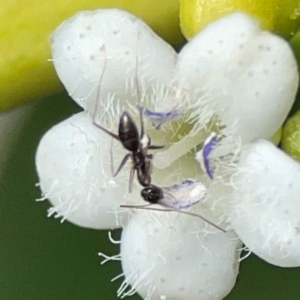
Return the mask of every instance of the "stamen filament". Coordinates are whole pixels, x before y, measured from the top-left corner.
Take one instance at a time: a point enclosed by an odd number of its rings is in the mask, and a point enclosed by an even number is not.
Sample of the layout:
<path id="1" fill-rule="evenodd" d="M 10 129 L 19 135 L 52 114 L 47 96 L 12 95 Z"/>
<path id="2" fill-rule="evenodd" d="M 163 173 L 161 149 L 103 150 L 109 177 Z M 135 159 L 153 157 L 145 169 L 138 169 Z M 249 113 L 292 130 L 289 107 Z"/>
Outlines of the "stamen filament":
<path id="1" fill-rule="evenodd" d="M 162 151 L 156 154 L 152 162 L 153 162 L 154 167 L 158 169 L 164 169 L 168 167 L 175 161 L 192 149 L 194 148 L 206 139 L 207 135 L 207 132 L 203 130 L 198 130 L 197 134 L 191 135 L 191 133 L 190 133 L 182 138 L 181 140 L 177 142 L 168 149 L 164 151 Z"/>

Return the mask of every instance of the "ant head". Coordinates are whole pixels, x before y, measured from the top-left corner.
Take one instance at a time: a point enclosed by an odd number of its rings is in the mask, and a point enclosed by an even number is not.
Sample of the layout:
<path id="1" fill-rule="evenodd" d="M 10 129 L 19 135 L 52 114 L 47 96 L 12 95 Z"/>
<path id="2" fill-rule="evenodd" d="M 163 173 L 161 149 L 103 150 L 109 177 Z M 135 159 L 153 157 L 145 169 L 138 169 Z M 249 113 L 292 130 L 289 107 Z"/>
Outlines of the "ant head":
<path id="1" fill-rule="evenodd" d="M 141 195 L 144 200 L 153 204 L 159 203 L 160 200 L 164 198 L 163 192 L 162 189 L 154 185 L 149 185 L 151 186 L 146 187 L 141 191 Z"/>

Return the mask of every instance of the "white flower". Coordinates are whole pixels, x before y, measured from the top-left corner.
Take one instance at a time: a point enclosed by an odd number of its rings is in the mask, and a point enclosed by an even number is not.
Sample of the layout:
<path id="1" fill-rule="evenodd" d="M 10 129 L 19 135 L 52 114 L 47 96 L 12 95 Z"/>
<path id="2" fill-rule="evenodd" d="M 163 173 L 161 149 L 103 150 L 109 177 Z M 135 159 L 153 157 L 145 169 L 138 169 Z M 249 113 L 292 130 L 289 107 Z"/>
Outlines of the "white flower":
<path id="1" fill-rule="evenodd" d="M 145 299 L 160 299 L 164 296 L 168 299 L 223 299 L 230 291 L 235 283 L 239 265 L 239 250 L 242 246 L 232 231 L 225 234 L 219 230 L 212 227 L 207 228 L 203 221 L 184 215 L 170 215 L 163 212 L 155 214 L 143 211 L 135 214 L 122 233 L 121 246 L 122 267 L 125 275 L 125 282 L 133 287 Z M 119 291 L 119 295 L 130 293 L 124 289 Z"/>
<path id="2" fill-rule="evenodd" d="M 250 250 L 268 262 L 272 264 L 284 267 L 296 267 L 300 266 L 300 205 L 299 197 L 300 193 L 300 165 L 271 143 L 264 140 L 259 140 L 247 146 L 242 149 L 237 172 L 233 178 L 233 183 L 235 188 L 230 196 L 229 216 L 229 220 L 232 226 L 235 231 Z"/>
<path id="3" fill-rule="evenodd" d="M 126 153 L 117 140 L 112 143 L 112 138 L 96 126 L 93 121 L 116 133 L 120 114 L 126 110 L 138 121 L 136 105 L 144 107 L 158 116 L 170 113 L 170 117 L 158 121 L 155 126 L 160 127 L 164 120 L 169 120 L 157 131 L 151 125 L 152 118 L 146 124 L 146 130 L 152 139 L 152 143 L 166 146 L 154 156 L 152 180 L 156 185 L 167 186 L 190 177 L 204 180 L 209 184 L 206 201 L 189 208 L 218 223 L 226 221 L 233 188 L 226 164 L 230 161 L 230 168 L 236 165 L 236 149 L 231 146 L 230 139 L 246 144 L 260 138 L 269 138 L 283 123 L 292 105 L 298 86 L 297 66 L 291 50 L 286 42 L 273 34 L 261 31 L 256 22 L 243 13 L 232 14 L 211 24 L 186 45 L 178 56 L 173 49 L 157 36 L 142 21 L 127 13 L 113 8 L 92 12 L 82 12 L 62 24 L 52 36 L 53 61 L 58 74 L 70 95 L 85 111 L 74 116 L 52 128 L 43 138 L 37 151 L 36 162 L 42 191 L 54 206 L 50 211 L 78 225 L 97 229 L 123 227 L 121 254 L 125 277 L 124 286 L 129 284 L 147 299 L 222 299 L 233 287 L 238 272 L 237 249 L 241 247 L 241 241 L 231 232 L 226 234 L 196 218 L 169 213 L 138 212 L 128 221 L 128 211 L 120 210 L 120 204 L 142 204 L 139 194 L 140 188 L 135 182 L 132 195 L 128 193 L 129 167 L 123 169 L 116 178 L 112 178 L 110 151 L 115 159 L 114 166 L 118 165 Z M 218 131 L 221 137 L 225 137 L 219 145 L 220 150 L 215 157 L 216 176 L 212 181 L 201 173 L 200 165 L 195 160 L 195 151 L 209 135 L 211 130 Z M 127 295 L 131 293 L 121 288 L 118 295 Z M 229 154 L 230 160 L 224 162 L 224 156 Z M 175 262 L 178 255 L 180 262 Z"/>

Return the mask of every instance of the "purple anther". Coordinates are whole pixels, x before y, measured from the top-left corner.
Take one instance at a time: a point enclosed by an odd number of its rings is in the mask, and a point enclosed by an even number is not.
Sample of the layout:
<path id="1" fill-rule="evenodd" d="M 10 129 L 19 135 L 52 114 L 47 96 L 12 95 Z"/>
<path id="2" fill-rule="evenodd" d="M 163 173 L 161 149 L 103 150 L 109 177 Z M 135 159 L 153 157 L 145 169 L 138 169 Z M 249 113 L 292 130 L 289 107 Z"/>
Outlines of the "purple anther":
<path id="1" fill-rule="evenodd" d="M 188 178 L 182 181 L 182 185 L 191 185 L 197 182 L 197 180 L 190 178 Z"/>
<path id="2" fill-rule="evenodd" d="M 212 133 L 206 140 L 201 151 L 202 151 L 203 162 L 205 169 L 206 172 L 211 179 L 213 179 L 213 171 L 210 166 L 209 155 L 213 149 L 217 142 L 217 135 L 216 133 Z"/>
<path id="3" fill-rule="evenodd" d="M 168 121 L 171 121 L 181 116 L 181 112 L 178 110 L 174 110 L 166 112 L 158 112 L 154 111 L 144 108 L 143 112 L 146 117 L 149 118 L 153 126 L 158 130 L 160 129 L 162 124 Z"/>
<path id="4" fill-rule="evenodd" d="M 206 186 L 201 182 L 194 179 L 189 178 L 185 180 L 180 184 L 175 184 L 169 187 L 164 187 L 162 188 L 164 195 L 163 199 L 160 200 L 159 204 L 176 209 L 182 209 L 187 208 L 203 200 L 206 194 Z"/>

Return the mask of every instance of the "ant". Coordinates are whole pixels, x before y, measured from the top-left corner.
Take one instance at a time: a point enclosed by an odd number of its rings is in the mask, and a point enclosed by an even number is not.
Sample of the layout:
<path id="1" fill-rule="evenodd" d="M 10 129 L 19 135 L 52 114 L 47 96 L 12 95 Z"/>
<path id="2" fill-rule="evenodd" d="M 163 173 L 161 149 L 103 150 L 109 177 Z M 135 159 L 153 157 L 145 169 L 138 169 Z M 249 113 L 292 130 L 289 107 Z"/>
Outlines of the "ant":
<path id="1" fill-rule="evenodd" d="M 122 146 L 130 152 L 124 156 L 117 170 L 113 175 L 113 177 L 117 176 L 129 158 L 130 157 L 132 161 L 132 167 L 130 172 L 129 185 L 129 193 L 133 192 L 132 191 L 133 179 L 135 171 L 137 171 L 137 177 L 140 184 L 145 187 L 150 186 L 151 182 L 151 169 L 152 167 L 151 162 L 153 155 L 147 153 L 149 149 L 160 149 L 165 147 L 163 146 L 159 146 L 151 145 L 151 139 L 149 135 L 145 133 L 143 118 L 143 108 L 138 105 L 141 125 L 141 130 L 140 134 L 134 121 L 128 112 L 124 111 L 121 116 L 119 121 L 118 134 L 113 133 L 108 130 L 97 123 L 95 119 L 98 105 L 98 100 L 96 102 L 95 112 L 93 118 L 93 124 L 108 134 L 113 138 L 121 142 Z M 136 57 L 136 69 L 135 80 L 138 100 L 140 100 L 140 91 L 137 76 L 138 70 L 138 54 Z M 97 99 L 99 99 L 101 83 L 106 67 L 106 61 L 105 59 L 103 70 L 100 79 L 99 88 L 97 96 Z"/>
<path id="2" fill-rule="evenodd" d="M 142 109 L 140 109 L 141 127 L 141 131 L 140 135 L 135 123 L 128 112 L 124 111 L 120 117 L 118 135 L 111 132 L 94 121 L 94 125 L 96 126 L 108 134 L 113 138 L 121 142 L 122 146 L 130 152 L 125 155 L 120 164 L 117 170 L 113 175 L 113 177 L 117 176 L 129 158 L 129 156 L 132 160 L 132 167 L 130 173 L 129 188 L 129 192 L 132 193 L 132 186 L 133 182 L 134 172 L 137 171 L 137 177 L 140 184 L 145 187 L 150 186 L 151 182 L 151 162 L 153 155 L 147 153 L 148 149 L 160 149 L 165 146 L 159 146 L 151 145 L 151 139 L 149 135 L 145 134 L 144 130 L 144 126 L 142 116 Z"/>

